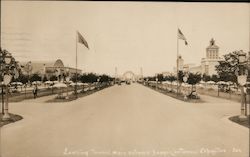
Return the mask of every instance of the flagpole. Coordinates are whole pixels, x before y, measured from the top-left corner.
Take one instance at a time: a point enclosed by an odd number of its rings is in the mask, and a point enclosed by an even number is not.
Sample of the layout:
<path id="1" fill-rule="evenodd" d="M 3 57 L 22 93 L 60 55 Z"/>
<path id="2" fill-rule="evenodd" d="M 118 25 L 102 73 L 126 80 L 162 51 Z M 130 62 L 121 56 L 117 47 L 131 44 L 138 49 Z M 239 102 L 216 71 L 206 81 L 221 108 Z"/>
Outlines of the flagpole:
<path id="1" fill-rule="evenodd" d="M 78 97 L 77 94 L 77 76 L 78 78 L 77 71 L 77 47 L 78 39 L 78 35 L 76 31 L 76 77 L 75 82 L 76 80 L 75 89 L 76 99 Z"/>
<path id="2" fill-rule="evenodd" d="M 179 41 L 178 32 L 178 28 L 177 30 L 177 61 L 176 59 L 177 67 L 176 65 L 177 71 L 177 78 L 176 76 L 177 80 L 177 94 L 178 96 L 179 88 L 179 75 L 178 77 L 179 69 L 178 59 L 179 55 Z"/>

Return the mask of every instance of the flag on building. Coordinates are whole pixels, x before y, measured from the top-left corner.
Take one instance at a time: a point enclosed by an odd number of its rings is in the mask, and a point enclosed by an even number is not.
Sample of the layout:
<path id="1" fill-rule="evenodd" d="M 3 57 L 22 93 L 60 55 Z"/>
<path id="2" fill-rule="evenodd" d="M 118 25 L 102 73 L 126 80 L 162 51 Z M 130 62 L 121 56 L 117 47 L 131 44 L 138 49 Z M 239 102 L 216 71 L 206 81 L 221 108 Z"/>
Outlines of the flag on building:
<path id="1" fill-rule="evenodd" d="M 89 49 L 88 43 L 87 42 L 81 34 L 77 31 L 77 37 L 78 35 L 77 39 L 78 37 L 78 42 L 84 45 Z"/>
<path id="2" fill-rule="evenodd" d="M 187 41 L 184 35 L 181 31 L 182 30 L 178 29 L 178 39 L 181 39 L 185 41 L 185 45 L 188 45 Z"/>

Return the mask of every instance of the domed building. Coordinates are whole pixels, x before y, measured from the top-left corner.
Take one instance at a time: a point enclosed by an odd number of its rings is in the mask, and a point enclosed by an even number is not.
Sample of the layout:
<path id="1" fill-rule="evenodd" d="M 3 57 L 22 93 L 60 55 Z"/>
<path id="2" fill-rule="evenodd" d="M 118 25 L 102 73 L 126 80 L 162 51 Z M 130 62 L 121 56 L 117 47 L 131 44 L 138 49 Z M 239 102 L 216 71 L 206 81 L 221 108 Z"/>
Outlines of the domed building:
<path id="1" fill-rule="evenodd" d="M 69 76 L 71 77 L 76 74 L 76 71 L 78 74 L 82 74 L 82 70 L 78 69 L 77 70 L 74 68 L 70 67 L 66 67 L 61 59 L 58 59 L 54 62 L 41 62 L 36 61 L 32 62 L 21 63 L 22 70 L 24 74 L 30 75 L 35 73 L 43 77 L 45 77 L 46 76 L 48 80 L 49 80 L 51 76 L 56 76 L 60 75 Z"/>

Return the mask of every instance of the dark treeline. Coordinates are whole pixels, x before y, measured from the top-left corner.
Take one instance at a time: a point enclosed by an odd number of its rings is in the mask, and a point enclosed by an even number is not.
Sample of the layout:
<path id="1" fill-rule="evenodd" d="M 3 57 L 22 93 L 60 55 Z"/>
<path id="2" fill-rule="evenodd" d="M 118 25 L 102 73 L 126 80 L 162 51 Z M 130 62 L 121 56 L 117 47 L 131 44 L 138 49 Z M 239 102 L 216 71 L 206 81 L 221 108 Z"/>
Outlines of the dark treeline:
<path id="1" fill-rule="evenodd" d="M 85 74 L 78 74 L 77 81 L 79 82 L 86 83 L 101 82 L 109 82 L 114 80 L 114 78 L 113 78 L 108 75 L 104 74 L 100 75 L 93 73 L 89 73 Z M 30 82 L 37 81 L 43 81 L 41 82 L 50 81 L 57 81 L 58 79 L 59 78 L 54 75 L 53 74 L 50 78 L 44 77 L 43 77 L 40 75 L 35 73 L 28 77 L 28 75 L 25 75 L 21 73 L 20 74 L 19 78 L 11 80 L 14 82 L 21 82 L 25 84 L 26 83 L 30 80 Z M 72 81 L 74 82 L 76 81 L 76 77 L 75 75 L 69 79 Z M 62 79 L 65 80 L 65 78 Z"/>

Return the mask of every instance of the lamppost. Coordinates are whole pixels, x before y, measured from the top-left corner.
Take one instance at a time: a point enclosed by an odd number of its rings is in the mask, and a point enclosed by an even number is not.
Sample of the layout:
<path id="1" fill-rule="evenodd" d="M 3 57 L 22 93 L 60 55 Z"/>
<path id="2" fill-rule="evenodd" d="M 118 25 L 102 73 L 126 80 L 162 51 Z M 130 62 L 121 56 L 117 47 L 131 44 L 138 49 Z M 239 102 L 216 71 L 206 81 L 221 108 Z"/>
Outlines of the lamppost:
<path id="1" fill-rule="evenodd" d="M 188 73 L 186 73 L 183 78 L 184 83 L 186 84 L 187 81 L 189 76 L 188 77 Z M 184 95 L 184 101 L 188 100 L 187 99 L 187 93 L 186 95 L 187 90 L 185 90 Z"/>
<path id="2" fill-rule="evenodd" d="M 15 60 L 8 51 L 4 50 L 2 52 L 2 49 L 0 53 L 1 67 L 1 71 L 3 79 L 2 89 L 4 84 L 6 88 L 5 93 L 5 97 L 6 99 L 5 104 L 3 100 L 2 102 L 3 104 L 2 109 L 3 115 L 2 120 L 9 120 L 10 118 L 10 116 L 8 112 L 8 99 L 9 89 L 9 85 L 12 79 L 13 74 L 14 75 L 16 79 L 19 75 L 17 69 L 16 71 L 17 66 L 17 62 L 15 62 Z M 3 95 L 3 88 L 2 91 L 2 97 L 4 100 Z"/>
<path id="3" fill-rule="evenodd" d="M 6 95 L 6 101 L 4 105 L 4 114 L 2 118 L 4 120 L 9 120 L 10 118 L 10 116 L 8 112 L 8 98 L 9 88 L 8 88 L 10 81 L 11 83 L 12 76 L 9 74 L 5 74 L 4 77 L 4 84 L 6 87 L 6 93 L 5 91 Z"/>
<path id="4" fill-rule="evenodd" d="M 247 64 L 246 53 L 245 53 L 242 51 L 240 51 L 238 55 L 238 58 L 239 62 L 238 67 L 235 72 L 236 76 L 237 76 L 237 80 L 239 84 L 241 91 L 241 116 L 240 114 L 239 119 L 243 120 L 246 119 L 245 110 L 246 110 L 245 106 L 245 102 L 244 85 L 245 85 L 247 81 L 248 69 L 246 69 L 245 65 Z"/>

